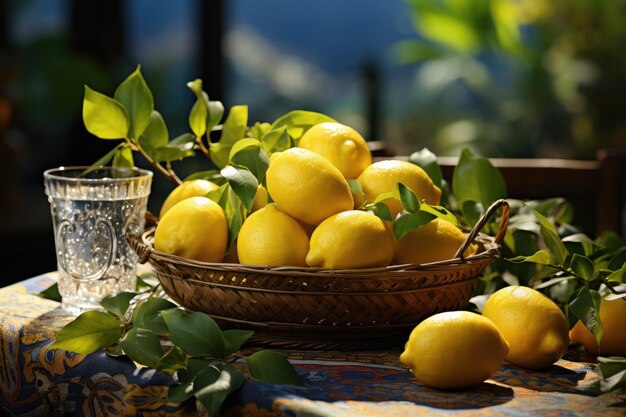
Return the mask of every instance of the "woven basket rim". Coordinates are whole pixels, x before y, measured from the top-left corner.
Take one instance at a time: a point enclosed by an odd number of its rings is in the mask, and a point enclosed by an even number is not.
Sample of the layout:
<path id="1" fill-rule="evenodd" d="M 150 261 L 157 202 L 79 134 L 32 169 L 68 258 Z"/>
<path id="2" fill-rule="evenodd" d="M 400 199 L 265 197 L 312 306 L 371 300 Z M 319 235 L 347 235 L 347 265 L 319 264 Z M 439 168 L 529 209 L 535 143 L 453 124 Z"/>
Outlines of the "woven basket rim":
<path id="1" fill-rule="evenodd" d="M 140 238 L 142 245 L 149 251 L 149 257 L 177 264 L 198 268 L 232 272 L 249 273 L 270 272 L 276 275 L 301 275 L 312 276 L 352 275 L 357 274 L 361 275 L 422 270 L 445 269 L 452 266 L 480 261 L 497 259 L 500 254 L 499 246 L 495 241 L 494 237 L 481 233 L 476 237 L 473 243 L 477 243 L 485 249 L 471 256 L 460 258 L 456 258 L 421 264 L 398 264 L 382 267 L 355 269 L 335 269 L 308 267 L 260 265 L 220 262 L 222 263 L 207 262 L 190 259 L 156 250 L 153 241 L 155 228 L 151 227 L 142 233 Z"/>

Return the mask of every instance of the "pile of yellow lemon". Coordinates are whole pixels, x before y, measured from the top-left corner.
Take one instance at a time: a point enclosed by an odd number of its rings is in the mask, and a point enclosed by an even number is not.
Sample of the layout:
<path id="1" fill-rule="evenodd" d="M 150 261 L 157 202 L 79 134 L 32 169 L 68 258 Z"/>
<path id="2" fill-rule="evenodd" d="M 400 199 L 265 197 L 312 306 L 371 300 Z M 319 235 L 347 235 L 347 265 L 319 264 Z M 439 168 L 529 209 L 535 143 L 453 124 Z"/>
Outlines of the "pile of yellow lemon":
<path id="1" fill-rule="evenodd" d="M 233 245 L 228 249 L 228 221 L 221 207 L 206 197 L 206 193 L 219 187 L 207 180 L 187 181 L 175 188 L 167 197 L 162 206 L 155 235 L 155 246 L 157 250 L 205 262 L 238 262 L 244 264 L 349 269 L 379 267 L 404 263 L 425 263 L 452 258 L 465 239 L 465 234 L 455 225 L 447 221 L 436 219 L 398 240 L 394 237 L 392 224 L 363 209 L 365 204 L 373 202 L 379 195 L 389 193 L 401 182 L 413 191 L 419 199 L 433 205 L 440 204 L 441 191 L 422 168 L 409 162 L 400 160 L 382 160 L 374 163 L 366 140 L 354 129 L 341 123 L 325 122 L 313 126 L 306 131 L 296 146 L 271 155 L 265 179 L 266 188 L 260 185 L 251 212 L 244 221 Z M 389 199 L 384 201 L 393 218 L 403 209 L 399 200 Z M 364 194 L 354 194 L 347 180 L 359 181 Z M 472 244 L 465 255 L 472 255 L 476 249 Z M 268 193 L 272 202 L 268 204 Z"/>

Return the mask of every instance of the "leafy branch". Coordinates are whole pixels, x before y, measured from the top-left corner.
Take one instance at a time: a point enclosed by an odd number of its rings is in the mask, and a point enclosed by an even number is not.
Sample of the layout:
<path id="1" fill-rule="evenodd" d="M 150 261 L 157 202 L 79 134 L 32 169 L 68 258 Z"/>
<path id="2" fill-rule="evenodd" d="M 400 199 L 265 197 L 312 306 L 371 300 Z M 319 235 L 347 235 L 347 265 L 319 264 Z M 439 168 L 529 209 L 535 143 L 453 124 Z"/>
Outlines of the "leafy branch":
<path id="1" fill-rule="evenodd" d="M 159 286 L 149 286 L 144 292 L 124 292 L 104 298 L 101 302 L 104 312 L 95 310 L 84 312 L 60 330 L 50 348 L 61 349 L 82 354 L 89 354 L 101 349 L 114 356 L 124 355 L 139 364 L 175 377 L 177 383 L 169 388 L 168 401 L 182 403 L 193 397 L 202 403 L 210 416 L 215 416 L 228 395 L 238 389 L 248 377 L 276 384 L 303 385 L 298 373 L 284 356 L 272 350 L 260 350 L 245 358 L 238 352 L 254 333 L 248 330 L 221 330 L 216 322 L 207 314 L 200 312 L 187 313 L 180 307 L 166 299 L 158 296 Z"/>

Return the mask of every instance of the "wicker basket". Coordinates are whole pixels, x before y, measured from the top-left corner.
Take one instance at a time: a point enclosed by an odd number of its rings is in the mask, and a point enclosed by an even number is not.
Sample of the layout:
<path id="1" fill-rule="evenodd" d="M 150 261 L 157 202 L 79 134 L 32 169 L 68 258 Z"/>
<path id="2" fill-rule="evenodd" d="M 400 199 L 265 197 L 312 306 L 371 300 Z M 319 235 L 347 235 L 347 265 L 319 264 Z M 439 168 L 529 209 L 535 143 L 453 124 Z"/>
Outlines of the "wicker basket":
<path id="1" fill-rule="evenodd" d="M 149 261 L 165 291 L 171 298 L 188 310 L 208 313 L 224 328 L 242 328 L 256 331 L 250 343 L 262 346 L 305 349 L 366 350 L 403 345 L 409 333 L 419 321 L 435 313 L 464 308 L 469 301 L 479 277 L 485 268 L 500 255 L 499 249 L 509 220 L 509 206 L 505 200 L 499 200 L 491 206 L 473 228 L 453 259 L 420 265 L 412 264 L 354 270 L 335 270 L 295 267 L 276 267 L 221 263 L 208 263 L 191 260 L 156 251 L 153 246 L 154 227 L 148 229 L 140 236 L 129 237 L 129 241 L 139 255 L 141 263 Z M 498 232 L 494 238 L 479 232 L 499 207 L 503 208 Z M 463 252 L 471 243 L 478 243 L 479 249 L 475 255 L 463 259 Z"/>

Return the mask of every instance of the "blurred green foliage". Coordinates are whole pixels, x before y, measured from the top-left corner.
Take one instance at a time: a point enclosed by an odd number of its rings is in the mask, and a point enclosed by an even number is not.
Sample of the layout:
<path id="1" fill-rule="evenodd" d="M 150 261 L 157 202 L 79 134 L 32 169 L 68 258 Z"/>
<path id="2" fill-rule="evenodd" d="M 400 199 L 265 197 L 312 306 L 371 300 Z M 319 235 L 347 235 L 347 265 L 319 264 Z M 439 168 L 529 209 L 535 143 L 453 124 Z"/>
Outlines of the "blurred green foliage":
<path id="1" fill-rule="evenodd" d="M 433 149 L 439 154 L 457 154 L 461 148 L 467 147 L 484 156 L 530 156 L 553 155 L 594 159 L 596 150 L 606 147 L 626 147 L 626 115 L 621 108 L 626 98 L 626 56 L 623 52 L 626 44 L 626 0 L 597 1 L 593 0 L 406 0 L 417 37 L 395 45 L 395 53 L 401 63 L 418 64 L 417 85 L 419 95 L 429 97 L 432 107 L 444 114 L 435 117 L 438 128 Z M 466 101 L 458 100 L 458 89 L 465 89 Z M 448 99 L 457 91 L 456 101 Z"/>

